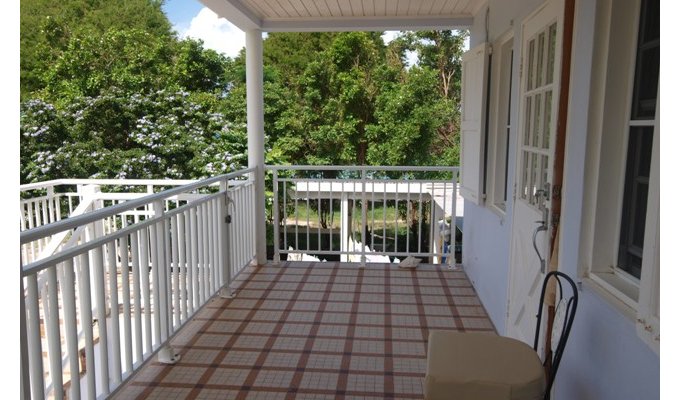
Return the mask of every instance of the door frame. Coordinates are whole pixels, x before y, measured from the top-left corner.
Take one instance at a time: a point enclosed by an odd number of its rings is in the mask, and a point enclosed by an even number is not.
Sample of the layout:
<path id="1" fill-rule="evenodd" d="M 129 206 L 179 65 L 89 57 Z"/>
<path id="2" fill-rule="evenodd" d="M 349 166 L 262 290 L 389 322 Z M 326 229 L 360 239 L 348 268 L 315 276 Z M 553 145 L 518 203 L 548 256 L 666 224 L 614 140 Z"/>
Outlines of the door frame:
<path id="1" fill-rule="evenodd" d="M 559 197 L 562 184 L 562 173 L 564 165 L 564 158 L 568 95 L 568 86 L 570 74 L 571 50 L 571 43 L 573 31 L 574 0 L 547 0 L 538 6 L 523 19 L 519 30 L 519 34 L 515 36 L 515 47 L 519 55 L 519 80 L 516 111 L 517 121 L 515 132 L 515 149 L 511 150 L 515 157 L 515 170 L 513 176 L 512 222 L 509 231 L 510 246 L 508 267 L 507 300 L 505 324 L 506 334 L 510 332 L 513 323 L 510 311 L 510 303 L 514 297 L 513 292 L 513 278 L 518 272 L 514 262 L 515 253 L 514 242 L 514 226 L 517 222 L 515 216 L 515 210 L 519 202 L 518 187 L 521 183 L 517 180 L 521 173 L 522 165 L 521 158 L 524 123 L 526 118 L 525 114 L 524 93 L 526 93 L 526 76 L 528 67 L 525 63 L 526 54 L 528 50 L 525 46 L 525 25 L 554 1 L 559 2 L 561 7 L 557 14 L 557 23 L 562 32 L 558 49 L 559 61 L 556 66 L 555 83 L 557 110 L 554 121 L 555 127 L 553 140 L 551 192 L 547 202 L 550 214 L 548 215 L 547 248 L 545 253 L 546 265 L 546 270 L 542 275 L 551 270 L 550 261 L 557 247 L 555 241 L 556 233 L 559 228 L 559 208 L 555 211 L 555 199 Z M 555 188 L 556 182 L 559 177 L 559 187 Z"/>

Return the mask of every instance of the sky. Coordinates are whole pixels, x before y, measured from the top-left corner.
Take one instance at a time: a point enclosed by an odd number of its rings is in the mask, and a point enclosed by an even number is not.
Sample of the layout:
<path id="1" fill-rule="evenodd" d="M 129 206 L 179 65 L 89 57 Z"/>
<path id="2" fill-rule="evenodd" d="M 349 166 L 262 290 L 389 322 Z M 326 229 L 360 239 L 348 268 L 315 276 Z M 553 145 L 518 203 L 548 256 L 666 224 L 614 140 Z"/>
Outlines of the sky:
<path id="1" fill-rule="evenodd" d="M 245 33 L 224 18 L 218 18 L 216 14 L 204 6 L 198 0 L 166 0 L 163 9 L 175 30 L 181 38 L 190 37 L 203 40 L 205 47 L 220 52 L 229 57 L 236 57 L 245 44 Z M 384 33 L 383 38 L 387 43 L 396 36 L 398 32 L 390 31 Z M 410 56 L 410 64 L 415 63 L 415 55 Z"/>

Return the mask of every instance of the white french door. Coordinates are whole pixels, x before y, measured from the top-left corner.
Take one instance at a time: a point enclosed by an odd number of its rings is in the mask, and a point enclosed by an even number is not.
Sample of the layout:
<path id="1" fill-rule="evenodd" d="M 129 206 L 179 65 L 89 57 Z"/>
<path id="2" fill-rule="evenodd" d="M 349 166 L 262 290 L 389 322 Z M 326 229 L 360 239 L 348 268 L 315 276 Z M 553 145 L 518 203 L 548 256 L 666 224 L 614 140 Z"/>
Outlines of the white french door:
<path id="1" fill-rule="evenodd" d="M 547 270 L 549 250 L 549 214 L 552 183 L 559 90 L 562 36 L 563 0 L 549 0 L 523 22 L 522 31 L 520 82 L 520 111 L 517 144 L 517 156 L 511 241 L 509 285 L 509 299 L 506 326 L 508 335 L 533 345 L 539 299 L 542 281 Z"/>

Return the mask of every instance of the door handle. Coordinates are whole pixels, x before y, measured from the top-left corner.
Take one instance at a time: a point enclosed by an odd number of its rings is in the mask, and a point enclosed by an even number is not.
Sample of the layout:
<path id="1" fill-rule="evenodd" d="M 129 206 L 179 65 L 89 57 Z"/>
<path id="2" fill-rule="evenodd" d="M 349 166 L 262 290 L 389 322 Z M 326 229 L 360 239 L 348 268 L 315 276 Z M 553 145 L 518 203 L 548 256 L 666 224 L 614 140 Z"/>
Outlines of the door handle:
<path id="1" fill-rule="evenodd" d="M 543 231 L 547 231 L 548 228 L 544 221 L 535 221 L 540 224 L 534 231 L 532 240 L 534 249 L 539 259 L 540 263 L 540 269 L 541 273 L 545 273 L 546 265 L 546 261 L 541 255 L 536 243 L 536 239 L 539 232 Z"/>

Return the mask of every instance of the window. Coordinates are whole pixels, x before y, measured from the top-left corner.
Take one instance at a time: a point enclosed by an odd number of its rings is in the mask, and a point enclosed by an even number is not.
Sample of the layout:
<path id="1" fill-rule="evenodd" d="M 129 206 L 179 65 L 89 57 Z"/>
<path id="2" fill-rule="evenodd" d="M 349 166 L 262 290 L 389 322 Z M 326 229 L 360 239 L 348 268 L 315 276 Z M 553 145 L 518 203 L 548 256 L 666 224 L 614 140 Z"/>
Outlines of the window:
<path id="1" fill-rule="evenodd" d="M 508 145 L 510 136 L 511 122 L 512 65 L 513 61 L 513 38 L 511 34 L 505 34 L 493 45 L 492 80 L 493 84 L 491 93 L 492 103 L 489 136 L 487 171 L 487 205 L 502 215 L 506 212 L 506 203 L 508 196 L 508 161 L 509 149 Z"/>
<path id="2" fill-rule="evenodd" d="M 660 42 L 659 31 L 659 1 L 643 0 L 641 9 L 636 56 L 636 70 L 634 76 L 632 102 L 630 114 L 627 156 L 619 248 L 618 267 L 635 278 L 640 280 L 641 274 L 649 183 L 649 179 L 657 100 L 659 70 Z"/>
<path id="3" fill-rule="evenodd" d="M 586 170 L 595 172 L 586 178 L 586 202 L 583 219 L 584 223 L 583 242 L 586 280 L 627 314 L 636 321 L 639 336 L 655 350 L 659 352 L 659 214 L 659 133 L 658 92 L 660 47 L 659 42 L 659 0 L 623 0 L 598 5 L 591 97 L 594 112 L 589 117 L 588 155 Z"/>

